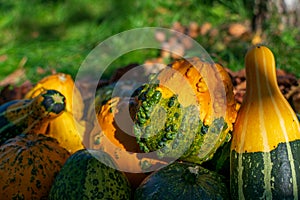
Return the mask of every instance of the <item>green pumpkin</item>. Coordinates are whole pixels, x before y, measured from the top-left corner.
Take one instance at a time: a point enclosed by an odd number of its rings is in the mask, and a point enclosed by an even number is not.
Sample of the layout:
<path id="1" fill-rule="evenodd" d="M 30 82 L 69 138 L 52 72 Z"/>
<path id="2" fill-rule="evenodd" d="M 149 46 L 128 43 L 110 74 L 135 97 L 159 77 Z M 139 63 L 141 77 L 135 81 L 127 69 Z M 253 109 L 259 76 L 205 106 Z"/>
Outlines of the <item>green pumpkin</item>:
<path id="1" fill-rule="evenodd" d="M 84 149 L 76 152 L 70 157 L 62 168 L 50 190 L 49 200 L 60 200 L 67 199 L 65 200 L 80 199 L 121 199 L 125 200 L 131 198 L 131 189 L 128 181 L 125 175 L 120 171 L 116 170 L 116 166 L 114 162 L 108 154 L 102 151 L 88 150 Z"/>
<path id="2" fill-rule="evenodd" d="M 225 184 L 223 176 L 216 173 L 208 170 L 196 164 L 183 162 L 175 162 L 153 173 L 146 178 L 136 190 L 134 196 L 134 200 L 188 200 L 207 199 L 205 200 L 214 199 L 229 199 L 228 189 Z"/>
<path id="3" fill-rule="evenodd" d="M 32 99 L 28 99 L 16 100 L 8 102 L 0 106 L 0 145 L 4 143 L 7 140 L 14 137 L 19 134 L 24 133 L 45 133 L 49 121 L 59 116 L 65 109 L 66 104 L 65 101 L 65 97 L 59 92 L 55 90 L 46 90 L 38 96 Z"/>

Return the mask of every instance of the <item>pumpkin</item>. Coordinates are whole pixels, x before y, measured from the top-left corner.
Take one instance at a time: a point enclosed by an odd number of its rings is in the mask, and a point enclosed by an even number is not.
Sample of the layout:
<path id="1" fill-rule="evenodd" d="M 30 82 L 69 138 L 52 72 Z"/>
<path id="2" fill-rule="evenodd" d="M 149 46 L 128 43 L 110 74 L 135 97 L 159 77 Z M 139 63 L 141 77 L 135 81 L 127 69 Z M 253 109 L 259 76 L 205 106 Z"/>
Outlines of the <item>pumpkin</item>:
<path id="1" fill-rule="evenodd" d="M 76 199 L 130 199 L 131 195 L 131 189 L 128 180 L 124 174 L 116 169 L 117 167 L 109 155 L 101 151 L 95 151 L 83 149 L 76 152 L 69 157 L 67 161 L 58 174 L 52 186 L 49 196 L 49 200 Z"/>
<path id="2" fill-rule="evenodd" d="M 59 116 L 64 111 L 66 103 L 65 102 L 65 98 L 62 94 L 55 90 L 45 90 L 39 95 L 32 99 L 28 100 L 16 100 L 8 102 L 0 106 L 0 144 L 4 143 L 8 139 L 16 136 L 21 133 L 45 133 L 49 122 Z"/>
<path id="3" fill-rule="evenodd" d="M 0 199 L 47 199 L 51 187 L 57 174 L 69 156 L 69 153 L 64 148 L 60 147 L 58 143 L 55 139 L 39 134 L 21 134 L 8 140 L 0 146 Z"/>
<path id="4" fill-rule="evenodd" d="M 66 110 L 72 113 L 76 119 L 80 121 L 83 116 L 84 103 L 82 98 L 80 92 L 74 83 L 73 79 L 72 78 L 69 74 L 61 73 L 56 73 L 58 74 L 53 74 L 45 77 L 38 82 L 26 95 L 24 98 L 29 99 L 33 98 L 37 96 L 44 90 L 50 89 L 54 89 L 58 91 L 64 95 L 66 99 Z"/>
<path id="5" fill-rule="evenodd" d="M 176 61 L 156 75 L 150 78 L 150 82 L 144 86 L 138 96 L 139 103 L 135 117 L 134 133 L 141 148 L 144 152 L 151 152 L 156 151 L 159 158 L 180 158 L 181 160 L 199 163 L 209 160 L 213 155 L 219 146 L 230 139 L 229 133 L 232 129 L 237 114 L 236 105 L 233 92 L 233 86 L 229 75 L 221 65 L 209 63 L 196 57 L 189 59 L 184 59 Z"/>
<path id="6" fill-rule="evenodd" d="M 103 105 L 99 109 L 93 130 L 87 133 L 85 137 L 85 143 L 84 143 L 87 148 L 94 149 L 98 150 L 99 149 L 109 154 L 114 160 L 121 171 L 124 171 L 130 182 L 133 188 L 136 188 L 140 183 L 148 174 L 144 172 L 152 171 L 154 167 L 157 167 L 157 165 L 163 165 L 167 163 L 154 158 L 138 155 L 143 152 L 141 152 L 134 136 L 131 124 L 133 123 L 127 111 L 131 108 L 131 105 L 128 109 L 128 100 L 118 97 L 114 97 L 109 100 Z M 125 124 L 128 130 L 124 130 L 116 123 L 116 119 L 122 119 L 122 124 Z M 133 102 L 134 106 L 134 100 L 129 102 Z"/>
<path id="7" fill-rule="evenodd" d="M 287 101 L 282 94 L 277 84 L 276 75 L 276 69 L 274 56 L 270 49 L 265 46 L 259 45 L 250 49 L 247 53 L 245 57 L 246 78 L 247 82 L 246 93 L 239 111 L 236 122 L 234 125 L 232 142 L 231 147 L 231 167 L 230 171 L 231 183 L 231 193 L 233 199 L 300 199 L 300 131 L 299 122 L 296 115 Z"/>
<path id="8" fill-rule="evenodd" d="M 71 153 L 73 153 L 78 150 L 84 148 L 82 143 L 84 135 L 86 123 L 83 119 L 82 121 L 84 105 L 81 95 L 79 91 L 75 85 L 73 80 L 71 76 L 67 74 L 61 73 L 49 75 L 38 82 L 34 88 L 33 88 L 27 93 L 25 98 L 33 98 L 41 92 L 46 89 L 55 89 L 62 93 L 66 98 L 66 111 L 60 116 L 50 122 L 46 132 L 44 133 L 48 136 L 56 138 L 61 145 L 65 148 Z"/>
<path id="9" fill-rule="evenodd" d="M 136 190 L 134 194 L 134 200 L 166 200 L 175 199 L 179 200 L 210 199 L 229 199 L 229 192 L 225 182 L 224 177 L 214 172 L 208 170 L 196 164 L 181 162 L 175 162 L 159 170 L 154 172 L 146 178 Z"/>

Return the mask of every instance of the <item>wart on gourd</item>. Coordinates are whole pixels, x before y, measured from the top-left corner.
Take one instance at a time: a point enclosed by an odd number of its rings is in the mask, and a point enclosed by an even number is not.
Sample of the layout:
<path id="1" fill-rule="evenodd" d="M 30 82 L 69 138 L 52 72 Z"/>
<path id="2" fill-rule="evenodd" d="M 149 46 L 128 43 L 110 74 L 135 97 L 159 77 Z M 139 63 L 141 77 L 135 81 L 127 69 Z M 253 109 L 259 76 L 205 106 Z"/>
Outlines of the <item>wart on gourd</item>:
<path id="1" fill-rule="evenodd" d="M 233 87 L 230 78 L 222 66 L 202 61 L 198 58 L 192 58 L 186 60 L 182 59 L 175 62 L 155 76 L 153 75 L 150 80 L 139 93 L 138 98 L 139 103 L 135 120 L 134 131 L 141 150 L 148 152 L 156 151 L 159 157 L 175 157 L 182 155 L 180 159 L 188 161 L 200 163 L 209 159 L 216 149 L 225 141 L 227 133 L 232 129 L 232 124 L 235 120 L 236 114 L 235 100 L 233 94 Z M 208 71 L 214 71 L 215 82 L 207 80 Z M 144 105 L 152 102 L 150 111 L 145 112 Z M 218 90 L 218 83 L 226 86 L 222 89 Z M 150 117 L 145 117 L 144 112 L 149 114 Z M 227 114 L 221 116 L 222 111 Z"/>

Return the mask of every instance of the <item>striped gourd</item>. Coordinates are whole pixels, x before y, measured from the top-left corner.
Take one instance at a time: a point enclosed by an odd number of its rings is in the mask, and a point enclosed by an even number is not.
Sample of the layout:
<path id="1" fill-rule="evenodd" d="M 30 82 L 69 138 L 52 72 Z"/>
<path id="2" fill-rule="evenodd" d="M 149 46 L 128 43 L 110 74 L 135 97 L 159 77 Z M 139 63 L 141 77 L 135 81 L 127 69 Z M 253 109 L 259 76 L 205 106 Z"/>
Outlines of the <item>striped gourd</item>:
<path id="1" fill-rule="evenodd" d="M 300 199 L 300 133 L 299 122 L 293 110 L 281 93 L 277 84 L 274 55 L 266 46 L 255 46 L 247 52 L 245 59 L 247 86 L 245 97 L 238 114 L 236 122 L 234 126 L 231 150 L 231 174 L 230 179 L 232 199 Z"/>

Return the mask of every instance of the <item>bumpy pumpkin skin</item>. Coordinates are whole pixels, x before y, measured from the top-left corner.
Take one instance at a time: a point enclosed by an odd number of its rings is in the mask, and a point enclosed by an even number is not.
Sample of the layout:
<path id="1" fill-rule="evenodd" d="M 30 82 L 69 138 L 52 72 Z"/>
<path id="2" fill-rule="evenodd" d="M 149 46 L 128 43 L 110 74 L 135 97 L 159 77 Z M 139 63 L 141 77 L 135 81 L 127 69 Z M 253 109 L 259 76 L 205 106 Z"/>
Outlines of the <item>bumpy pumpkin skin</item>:
<path id="1" fill-rule="evenodd" d="M 210 159 L 219 146 L 231 138 L 229 133 L 232 129 L 237 115 L 237 108 L 233 92 L 233 86 L 229 75 L 221 65 L 208 63 L 203 61 L 198 58 L 193 58 L 185 60 L 179 60 L 173 63 L 167 68 L 163 70 L 147 84 L 138 96 L 139 104 L 135 118 L 135 124 L 134 131 L 141 149 L 146 152 L 157 151 L 159 157 L 173 157 L 180 156 L 181 160 L 202 164 L 201 163 Z"/>
<path id="2" fill-rule="evenodd" d="M 20 134 L 14 138 L 7 140 L 0 148 L 0 199 L 47 199 L 48 194 L 56 176 L 67 159 L 70 155 L 64 148 L 60 147 L 58 143 L 55 139 L 39 134 Z"/>
<path id="3" fill-rule="evenodd" d="M 115 166 L 115 164 L 109 155 L 101 151 L 91 151 L 83 149 L 85 150 L 80 150 L 73 154 L 67 161 L 56 178 L 49 195 L 49 200 L 58 200 L 81 199 L 130 199 L 131 195 L 131 191 L 129 183 L 125 175 L 121 172 L 108 166 Z M 101 163 L 98 159 L 102 161 Z"/>
<path id="4" fill-rule="evenodd" d="M 204 168 L 199 165 L 188 163 L 175 162 L 155 172 L 154 172 L 146 178 L 136 190 L 134 196 L 134 200 L 169 200 L 174 199 L 178 200 L 213 199 L 229 199 L 229 192 L 224 181 L 224 177 L 223 177 L 218 174 L 208 170 Z"/>
<path id="5" fill-rule="evenodd" d="M 48 125 L 50 121 L 60 116 L 65 109 L 66 104 L 65 101 L 65 97 L 59 92 L 55 90 L 44 90 L 41 94 L 34 98 L 30 100 L 15 100 L 7 103 L 0 106 L 0 145 L 8 139 L 13 137 L 21 133 L 45 133 Z"/>

